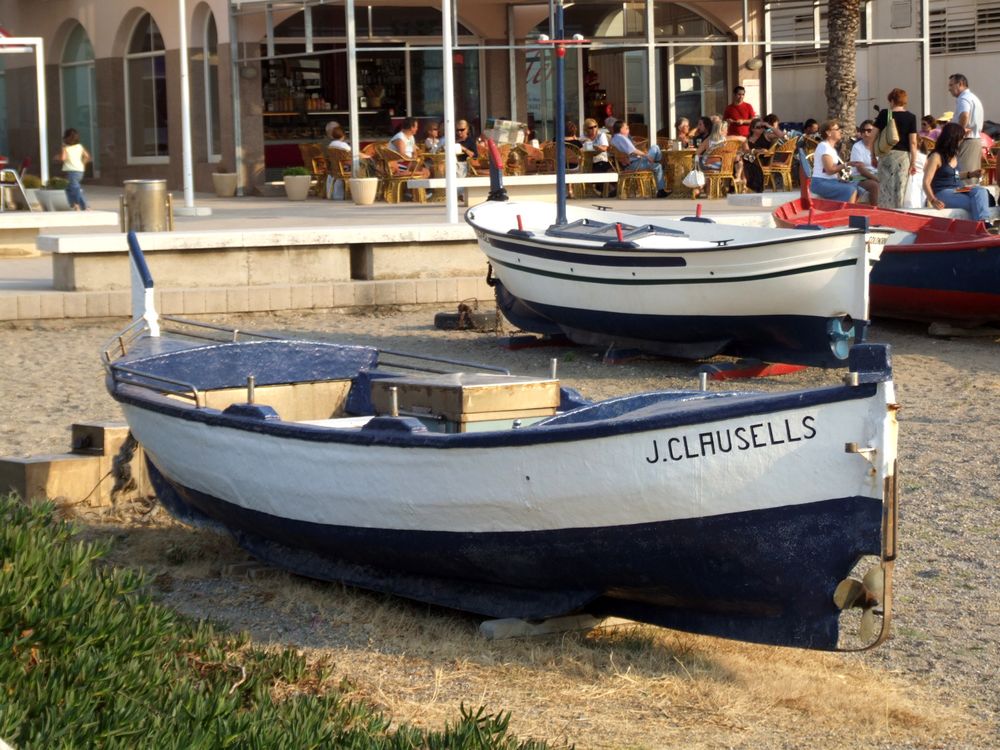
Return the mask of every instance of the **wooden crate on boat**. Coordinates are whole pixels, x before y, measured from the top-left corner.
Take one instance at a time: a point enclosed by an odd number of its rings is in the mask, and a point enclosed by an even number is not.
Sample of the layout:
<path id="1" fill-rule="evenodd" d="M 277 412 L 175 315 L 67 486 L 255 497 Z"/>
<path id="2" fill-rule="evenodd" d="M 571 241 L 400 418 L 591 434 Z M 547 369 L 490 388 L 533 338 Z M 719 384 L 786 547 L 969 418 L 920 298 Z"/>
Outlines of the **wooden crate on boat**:
<path id="1" fill-rule="evenodd" d="M 560 400 L 558 380 L 483 373 L 456 373 L 419 375 L 372 381 L 372 401 L 378 414 L 389 414 L 391 409 L 390 387 L 396 387 L 399 413 L 403 416 L 415 416 L 428 421 L 443 422 L 438 428 L 450 432 L 462 432 L 493 428 L 501 429 L 518 419 L 525 423 L 554 415 Z"/>

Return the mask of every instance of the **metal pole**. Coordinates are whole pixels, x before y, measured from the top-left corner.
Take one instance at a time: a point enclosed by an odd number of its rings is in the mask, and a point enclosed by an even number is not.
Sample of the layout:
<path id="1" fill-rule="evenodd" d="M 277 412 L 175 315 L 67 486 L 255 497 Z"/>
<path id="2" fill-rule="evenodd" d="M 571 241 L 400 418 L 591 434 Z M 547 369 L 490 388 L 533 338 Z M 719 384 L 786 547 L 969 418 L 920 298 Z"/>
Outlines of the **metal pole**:
<path id="1" fill-rule="evenodd" d="M 347 36 L 347 55 L 349 127 L 353 162 L 352 174 L 359 177 L 360 151 L 359 121 L 357 92 L 356 43 L 355 12 L 354 0 L 345 0 L 345 25 Z"/>
<path id="2" fill-rule="evenodd" d="M 929 23 L 929 0 L 920 0 L 921 8 L 921 91 L 923 102 L 923 111 L 927 112 L 932 111 L 931 105 L 930 68 L 931 55 L 930 50 Z"/>
<path id="3" fill-rule="evenodd" d="M 179 42 L 180 46 L 180 75 L 181 97 L 183 181 L 185 208 L 194 208 L 193 174 L 190 111 L 189 58 L 187 30 L 186 0 L 179 0 L 180 32 Z"/>
<path id="4" fill-rule="evenodd" d="M 655 144 L 658 127 L 657 86 L 657 50 L 655 46 L 654 0 L 646 0 L 646 36 L 648 112 L 647 123 L 649 144 Z"/>
<path id="5" fill-rule="evenodd" d="M 457 191 L 455 169 L 456 158 L 455 149 L 455 116 L 453 66 L 452 9 L 450 0 L 443 0 L 442 5 L 443 59 L 443 83 L 445 144 L 446 156 L 444 160 L 446 185 L 445 191 L 446 199 L 446 218 L 449 223 L 458 223 Z"/>
<path id="6" fill-rule="evenodd" d="M 241 107 L 241 98 L 240 93 L 241 79 L 239 71 L 239 42 L 236 16 L 232 4 L 229 4 L 229 26 L 231 63 L 230 67 L 231 83 L 231 100 L 233 124 L 233 142 L 234 160 L 233 167 L 237 175 L 237 195 L 242 197 L 244 193 L 245 175 L 245 167 L 243 163 L 242 140 Z"/>
<path id="7" fill-rule="evenodd" d="M 36 85 L 38 101 L 38 120 L 40 164 L 39 162 L 40 177 L 44 185 L 49 180 L 49 157 L 47 141 L 47 98 L 45 72 L 44 49 L 43 40 L 39 38 L 34 41 L 36 68 Z"/>
<path id="8" fill-rule="evenodd" d="M 554 45 L 555 63 L 555 136 L 556 170 L 557 177 L 556 186 L 556 225 L 563 225 L 567 223 L 566 212 L 566 186 L 565 181 L 566 171 L 565 148 L 565 109 L 564 66 L 565 46 L 559 42 Z M 563 9 L 562 0 L 556 0 L 555 9 L 555 40 L 564 40 L 563 15 Z"/>

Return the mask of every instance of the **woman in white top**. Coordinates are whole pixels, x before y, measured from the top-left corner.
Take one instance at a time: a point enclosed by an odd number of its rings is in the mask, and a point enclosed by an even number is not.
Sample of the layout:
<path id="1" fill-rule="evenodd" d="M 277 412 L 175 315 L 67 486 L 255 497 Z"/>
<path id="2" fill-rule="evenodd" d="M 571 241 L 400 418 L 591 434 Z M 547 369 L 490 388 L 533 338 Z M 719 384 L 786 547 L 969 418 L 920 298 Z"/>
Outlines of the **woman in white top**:
<path id="1" fill-rule="evenodd" d="M 78 131 L 73 128 L 65 130 L 60 158 L 62 162 L 62 170 L 67 180 L 68 184 L 65 190 L 70 205 L 75 210 L 87 210 L 87 205 L 80 184 L 84 174 L 86 164 L 91 160 L 91 156 L 85 147 L 81 144 Z"/>
<path id="2" fill-rule="evenodd" d="M 841 139 L 841 131 L 839 123 L 835 120 L 827 120 L 820 129 L 822 140 L 815 149 L 810 191 L 819 197 L 842 202 L 856 203 L 861 188 L 857 183 L 841 181 L 840 177 L 846 165 L 842 161 L 837 150 L 837 146 Z"/>
<path id="3" fill-rule="evenodd" d="M 859 127 L 861 137 L 852 147 L 850 156 L 851 176 L 852 180 L 860 185 L 869 195 L 869 202 L 877 206 L 879 185 L 877 175 L 877 160 L 874 156 L 872 148 L 875 138 L 875 129 L 872 120 L 865 120 Z"/>
<path id="4" fill-rule="evenodd" d="M 438 123 L 432 123 L 427 126 L 426 136 L 424 142 L 424 151 L 429 154 L 434 154 L 442 150 L 444 144 L 440 137 L 440 127 Z"/>

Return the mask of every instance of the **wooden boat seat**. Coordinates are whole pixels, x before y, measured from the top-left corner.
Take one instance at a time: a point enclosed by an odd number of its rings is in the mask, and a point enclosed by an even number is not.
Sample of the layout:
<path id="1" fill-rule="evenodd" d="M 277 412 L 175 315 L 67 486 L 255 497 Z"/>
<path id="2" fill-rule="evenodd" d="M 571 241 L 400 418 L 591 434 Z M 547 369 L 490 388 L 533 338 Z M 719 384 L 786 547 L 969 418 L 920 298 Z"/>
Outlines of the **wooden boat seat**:
<path id="1" fill-rule="evenodd" d="M 437 375 L 433 374 L 377 379 L 371 381 L 371 400 L 376 415 L 390 414 L 391 388 L 395 386 L 399 416 L 404 417 L 417 417 L 435 432 L 465 432 L 486 429 L 510 429 L 515 421 L 526 424 L 555 415 L 560 401 L 559 380 L 488 373 L 452 373 Z"/>

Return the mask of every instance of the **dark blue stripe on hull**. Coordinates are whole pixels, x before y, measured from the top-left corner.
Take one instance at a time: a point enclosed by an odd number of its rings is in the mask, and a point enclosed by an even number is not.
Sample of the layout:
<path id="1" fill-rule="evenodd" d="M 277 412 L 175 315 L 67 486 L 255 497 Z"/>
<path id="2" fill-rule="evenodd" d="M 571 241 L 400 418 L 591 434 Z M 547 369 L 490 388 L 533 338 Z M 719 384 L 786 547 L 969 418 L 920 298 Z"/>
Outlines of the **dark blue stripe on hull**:
<path id="1" fill-rule="evenodd" d="M 1000 245 L 989 248 L 964 250 L 920 251 L 895 250 L 890 245 L 883 253 L 880 259 L 871 269 L 870 280 L 872 285 L 898 286 L 907 288 L 997 294 L 1000 289 Z"/>
<path id="2" fill-rule="evenodd" d="M 881 502 L 855 497 L 755 512 L 606 528 L 582 528 L 516 533 L 470 533 L 405 531 L 317 525 L 250 511 L 167 481 L 150 462 L 150 475 L 161 501 L 175 516 L 190 523 L 223 524 L 244 548 L 260 559 L 305 576 L 336 581 L 492 617 L 543 618 L 584 611 L 619 616 L 682 630 L 763 643 L 830 649 L 837 645 L 838 611 L 832 601 L 832 591 L 861 555 L 880 553 Z"/>
<path id="3" fill-rule="evenodd" d="M 621 347 L 635 346 L 651 352 L 684 358 L 702 358 L 722 354 L 768 361 L 822 367 L 845 367 L 848 361 L 836 357 L 829 344 L 828 319 L 808 316 L 719 316 L 697 315 L 683 316 L 641 315 L 560 307 L 515 297 L 497 280 L 495 288 L 498 306 L 511 322 L 525 330 L 550 334 L 554 326 L 576 341 L 583 344 L 614 343 Z M 868 321 L 854 320 L 856 343 L 862 343 L 867 335 Z"/>

